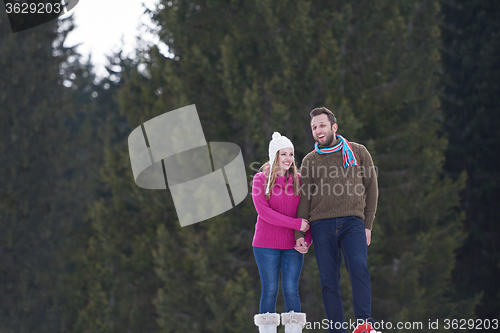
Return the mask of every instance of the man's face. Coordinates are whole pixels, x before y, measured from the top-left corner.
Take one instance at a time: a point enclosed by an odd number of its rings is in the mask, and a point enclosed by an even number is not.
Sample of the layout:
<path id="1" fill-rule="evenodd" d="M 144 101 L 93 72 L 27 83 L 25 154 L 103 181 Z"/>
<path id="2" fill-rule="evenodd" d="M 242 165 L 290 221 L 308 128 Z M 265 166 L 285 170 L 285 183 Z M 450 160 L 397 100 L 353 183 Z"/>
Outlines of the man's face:
<path id="1" fill-rule="evenodd" d="M 331 146 L 335 141 L 334 139 L 336 134 L 337 128 L 337 124 L 331 125 L 326 114 L 320 114 L 320 115 L 313 117 L 311 121 L 311 128 L 313 137 L 320 145 L 325 146 Z"/>

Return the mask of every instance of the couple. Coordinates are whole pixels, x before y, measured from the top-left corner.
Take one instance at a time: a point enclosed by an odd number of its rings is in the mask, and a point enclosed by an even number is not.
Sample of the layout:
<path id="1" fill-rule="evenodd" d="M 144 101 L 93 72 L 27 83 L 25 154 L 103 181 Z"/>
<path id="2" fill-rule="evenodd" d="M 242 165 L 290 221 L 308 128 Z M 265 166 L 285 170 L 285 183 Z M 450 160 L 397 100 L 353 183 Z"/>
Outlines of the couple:
<path id="1" fill-rule="evenodd" d="M 340 289 L 341 252 L 344 258 L 351 282 L 355 318 L 365 322 L 363 331 L 372 331 L 370 277 L 367 265 L 367 248 L 371 240 L 371 231 L 377 204 L 378 192 L 376 175 L 371 157 L 365 146 L 348 141 L 336 133 L 338 128 L 334 114 L 325 107 L 311 110 L 311 131 L 316 142 L 314 149 L 303 160 L 299 175 L 294 159 L 294 147 L 289 139 L 275 132 L 269 145 L 269 160 L 253 178 L 252 197 L 258 215 L 252 244 L 262 286 L 259 313 L 253 318 L 261 333 L 275 333 L 280 322 L 280 316 L 276 313 L 276 303 L 281 272 L 281 284 L 286 312 L 281 314 L 281 321 L 287 333 L 300 333 L 306 322 L 306 314 L 302 313 L 299 294 L 299 280 L 305 254 L 313 241 L 320 278 L 323 302 L 330 332 L 347 332 Z"/>

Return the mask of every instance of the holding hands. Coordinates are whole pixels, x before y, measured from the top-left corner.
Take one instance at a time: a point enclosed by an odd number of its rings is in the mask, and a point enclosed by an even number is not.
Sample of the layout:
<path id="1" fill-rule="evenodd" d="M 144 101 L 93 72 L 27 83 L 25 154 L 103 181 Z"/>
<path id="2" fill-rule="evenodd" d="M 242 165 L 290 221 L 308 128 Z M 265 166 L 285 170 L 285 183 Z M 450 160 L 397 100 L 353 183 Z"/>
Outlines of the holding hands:
<path id="1" fill-rule="evenodd" d="M 300 253 L 304 254 L 308 252 L 308 248 L 307 243 L 303 237 L 296 239 L 296 244 L 294 248 Z M 305 232 L 306 232 L 309 230 L 310 226 L 308 220 L 304 219 L 302 219 L 302 223 L 301 226 L 300 231 Z"/>
<path id="2" fill-rule="evenodd" d="M 304 238 L 301 237 L 296 240 L 295 250 L 296 250 L 300 253 L 304 254 L 308 252 L 308 248 L 307 243 Z"/>
<path id="3" fill-rule="evenodd" d="M 308 220 L 304 219 L 302 219 L 302 223 L 301 226 L 300 231 L 305 232 L 310 228 Z"/>

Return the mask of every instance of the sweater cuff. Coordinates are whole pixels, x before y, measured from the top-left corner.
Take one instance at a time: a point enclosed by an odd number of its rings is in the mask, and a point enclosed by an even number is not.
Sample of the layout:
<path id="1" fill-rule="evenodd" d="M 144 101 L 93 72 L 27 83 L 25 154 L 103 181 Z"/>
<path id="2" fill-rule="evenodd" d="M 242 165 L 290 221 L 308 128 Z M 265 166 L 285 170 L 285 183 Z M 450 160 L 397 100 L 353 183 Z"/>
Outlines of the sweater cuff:
<path id="1" fill-rule="evenodd" d="M 300 238 L 305 238 L 305 232 L 303 232 L 299 230 L 295 230 L 295 240 L 299 239 Z"/>
<path id="2" fill-rule="evenodd" d="M 373 216 L 365 216 L 365 229 L 367 229 L 372 230 L 374 218 L 376 217 Z"/>
<path id="3" fill-rule="evenodd" d="M 294 227 L 294 231 L 300 230 L 300 229 L 302 225 L 302 220 L 301 218 L 297 218 L 298 223 L 296 227 L 295 229 Z"/>

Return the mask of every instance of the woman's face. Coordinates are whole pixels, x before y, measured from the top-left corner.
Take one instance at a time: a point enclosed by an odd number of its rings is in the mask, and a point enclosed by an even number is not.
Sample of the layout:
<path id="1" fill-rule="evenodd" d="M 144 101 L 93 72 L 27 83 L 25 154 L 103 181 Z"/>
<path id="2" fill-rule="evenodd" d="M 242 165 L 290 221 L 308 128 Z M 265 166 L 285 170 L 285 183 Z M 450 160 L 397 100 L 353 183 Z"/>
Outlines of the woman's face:
<path id="1" fill-rule="evenodd" d="M 293 149 L 291 148 L 284 148 L 279 150 L 278 155 L 277 165 L 278 169 L 277 171 L 279 175 L 284 175 L 284 174 L 291 166 L 293 162 L 294 158 L 293 153 Z"/>

